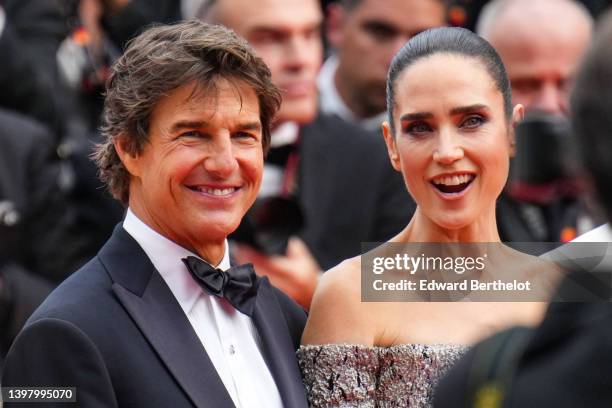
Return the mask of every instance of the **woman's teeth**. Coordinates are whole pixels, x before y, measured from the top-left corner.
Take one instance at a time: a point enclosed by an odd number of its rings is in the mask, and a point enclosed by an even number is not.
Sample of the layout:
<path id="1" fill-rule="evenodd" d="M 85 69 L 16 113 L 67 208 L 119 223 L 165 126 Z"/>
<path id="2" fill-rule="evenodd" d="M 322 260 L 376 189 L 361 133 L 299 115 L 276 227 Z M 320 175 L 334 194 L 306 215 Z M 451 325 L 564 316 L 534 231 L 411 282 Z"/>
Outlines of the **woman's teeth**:
<path id="1" fill-rule="evenodd" d="M 476 175 L 468 174 L 461 175 L 445 176 L 434 178 L 432 181 L 433 185 L 440 191 L 444 193 L 459 193 L 465 189 L 474 179 Z"/>
<path id="2" fill-rule="evenodd" d="M 465 175 L 460 175 L 446 176 L 435 178 L 432 180 L 434 184 L 441 185 L 451 186 L 455 186 L 461 184 L 467 183 L 473 179 L 475 175 L 467 174 L 463 174 Z"/>

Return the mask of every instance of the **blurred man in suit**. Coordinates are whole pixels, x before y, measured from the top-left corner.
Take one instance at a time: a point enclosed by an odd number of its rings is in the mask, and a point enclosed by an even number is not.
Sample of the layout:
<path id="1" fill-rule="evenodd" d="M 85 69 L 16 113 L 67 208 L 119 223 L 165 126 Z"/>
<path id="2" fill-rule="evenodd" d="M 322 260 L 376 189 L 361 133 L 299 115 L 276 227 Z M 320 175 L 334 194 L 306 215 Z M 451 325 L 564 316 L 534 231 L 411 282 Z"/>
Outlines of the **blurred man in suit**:
<path id="1" fill-rule="evenodd" d="M 341 0 L 328 6 L 327 27 L 327 37 L 335 52 L 325 61 L 318 79 L 318 86 L 321 97 L 321 108 L 323 112 L 337 115 L 348 121 L 378 133 L 382 122 L 386 119 L 386 88 L 387 72 L 392 58 L 411 37 L 427 29 L 444 25 L 446 20 L 446 4 L 440 0 Z"/>
<path id="2" fill-rule="evenodd" d="M 580 198 L 579 181 L 568 165 L 572 161 L 571 148 L 566 145 L 569 130 L 568 119 L 569 94 L 576 69 L 591 40 L 592 19 L 585 7 L 575 0 L 493 0 L 484 7 L 477 23 L 477 32 L 495 47 L 503 61 L 511 83 L 513 103 L 525 106 L 526 120 L 517 129 L 517 153 L 512 165 L 509 181 L 498 203 L 498 221 L 501 239 L 505 241 L 534 242 L 566 242 L 593 227 L 592 218 Z"/>

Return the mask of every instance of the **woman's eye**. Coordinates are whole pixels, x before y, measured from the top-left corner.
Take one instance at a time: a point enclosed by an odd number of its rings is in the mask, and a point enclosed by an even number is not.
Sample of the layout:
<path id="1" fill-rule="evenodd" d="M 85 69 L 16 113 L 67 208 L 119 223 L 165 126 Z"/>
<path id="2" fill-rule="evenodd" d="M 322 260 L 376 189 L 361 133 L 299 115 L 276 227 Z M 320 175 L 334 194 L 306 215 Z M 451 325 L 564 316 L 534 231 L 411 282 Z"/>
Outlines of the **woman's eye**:
<path id="1" fill-rule="evenodd" d="M 422 122 L 417 122 L 408 125 L 404 128 L 404 132 L 410 134 L 417 135 L 421 135 L 423 134 L 431 131 L 431 127 L 426 123 Z"/>
<path id="2" fill-rule="evenodd" d="M 471 129 L 476 128 L 483 124 L 485 121 L 484 117 L 478 116 L 470 116 L 462 122 L 461 127 Z"/>

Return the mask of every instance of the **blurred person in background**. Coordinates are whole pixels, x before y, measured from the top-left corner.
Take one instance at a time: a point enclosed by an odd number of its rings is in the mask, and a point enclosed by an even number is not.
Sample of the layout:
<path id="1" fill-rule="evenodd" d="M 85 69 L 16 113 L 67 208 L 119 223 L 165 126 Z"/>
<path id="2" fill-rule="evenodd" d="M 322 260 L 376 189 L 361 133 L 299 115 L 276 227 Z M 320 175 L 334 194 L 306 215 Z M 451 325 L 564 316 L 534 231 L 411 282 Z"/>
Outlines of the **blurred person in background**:
<path id="1" fill-rule="evenodd" d="M 327 7 L 327 39 L 335 52 L 325 61 L 318 79 L 321 109 L 324 113 L 335 114 L 348 121 L 359 125 L 378 134 L 382 123 L 385 119 L 386 101 L 385 87 L 388 69 L 392 58 L 411 37 L 426 29 L 444 25 L 446 20 L 446 9 L 443 0 L 341 0 Z"/>
<path id="2" fill-rule="evenodd" d="M 599 300 L 552 302 L 541 325 L 532 331 L 521 331 L 517 328 L 499 334 L 482 342 L 469 352 L 441 381 L 436 393 L 435 408 L 488 407 L 492 408 L 531 407 L 573 408 L 577 407 L 602 408 L 612 406 L 612 310 L 610 303 L 612 296 L 612 265 L 609 257 L 598 266 Z M 580 151 L 583 164 L 592 180 L 596 195 L 606 214 L 608 221 L 612 219 L 612 125 L 612 47 L 612 12 L 602 16 L 600 28 L 596 32 L 593 43 L 577 74 L 571 98 L 571 110 L 573 137 Z M 580 276 L 592 273 L 576 269 L 559 287 L 559 295 L 571 294 L 572 282 L 580 282 Z M 583 245 L 575 247 L 588 249 L 574 265 L 580 266 L 582 260 L 588 260 L 597 246 L 588 247 Z M 610 244 L 599 246 L 610 251 Z"/>
<path id="3" fill-rule="evenodd" d="M 61 43 L 69 32 L 65 18 L 65 10 L 59 3 L 45 0 L 2 0 L 0 4 L 0 73 L 0 108 L 17 111 L 47 125 L 59 140 L 65 128 L 65 121 L 61 95 L 58 85 L 60 81 L 56 61 L 56 53 Z"/>
<path id="4" fill-rule="evenodd" d="M 0 362 L 12 341 L 29 316 L 55 286 L 84 262 L 81 238 L 75 227 L 72 210 L 67 204 L 59 185 L 60 173 L 59 162 L 54 150 L 54 137 L 47 128 L 23 115 L 0 109 Z"/>
<path id="5" fill-rule="evenodd" d="M 97 132 L 102 106 L 101 90 L 106 79 L 108 66 L 118 56 L 120 48 L 111 42 L 128 36 L 120 23 L 125 15 L 143 15 L 137 23 L 145 24 L 155 20 L 165 12 L 159 2 L 144 2 L 138 0 L 120 15 L 119 3 L 130 3 L 96 0 L 1 0 L 0 6 L 0 169 L 0 360 L 31 313 L 54 287 L 96 253 L 112 231 L 112 226 L 123 216 L 123 210 L 102 187 L 89 156 L 95 143 L 99 141 Z"/>
<path id="6" fill-rule="evenodd" d="M 484 7 L 477 24 L 477 31 L 495 47 L 504 62 L 511 82 L 513 102 L 523 104 L 526 110 L 526 118 L 517 129 L 517 152 L 506 189 L 499 201 L 498 220 L 502 241 L 535 242 L 539 241 L 566 242 L 593 227 L 592 210 L 580 199 L 582 187 L 575 165 L 575 152 L 570 143 L 568 115 L 569 96 L 575 71 L 591 39 L 592 18 L 584 6 L 572 0 L 494 0 Z"/>
<path id="7" fill-rule="evenodd" d="M 291 211 L 296 229 L 282 233 L 290 237 L 287 243 L 267 251 L 264 245 L 237 245 L 235 255 L 241 261 L 253 261 L 259 273 L 267 274 L 275 285 L 284 290 L 301 304 L 308 307 L 321 270 L 326 270 L 348 257 L 360 254 L 360 242 L 385 240 L 401 229 L 411 216 L 414 206 L 403 186 L 402 178 L 390 167 L 382 137 L 374 137 L 369 133 L 334 116 L 318 113 L 316 80 L 322 61 L 322 47 L 321 30 L 323 19 L 319 3 L 315 0 L 214 0 L 203 3 L 197 15 L 205 21 L 224 25 L 234 30 L 248 41 L 271 69 L 273 82 L 281 89 L 283 100 L 272 135 L 271 149 L 266 160 L 262 190 L 251 215 L 263 214 L 261 224 L 252 226 L 256 234 L 263 229 L 262 223 L 274 221 L 284 225 L 290 223 L 288 217 L 280 220 L 281 208 L 274 211 L 269 203 L 281 197 L 295 202 L 297 208 Z"/>

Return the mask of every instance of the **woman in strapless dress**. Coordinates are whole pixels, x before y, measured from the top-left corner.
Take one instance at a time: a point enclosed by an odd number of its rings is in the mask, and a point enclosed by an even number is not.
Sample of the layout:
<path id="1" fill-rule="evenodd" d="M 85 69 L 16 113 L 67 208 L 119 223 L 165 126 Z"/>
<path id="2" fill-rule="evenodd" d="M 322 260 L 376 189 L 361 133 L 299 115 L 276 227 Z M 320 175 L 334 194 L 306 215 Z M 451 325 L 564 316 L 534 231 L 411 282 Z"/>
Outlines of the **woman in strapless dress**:
<path id="1" fill-rule="evenodd" d="M 389 242 L 402 243 L 447 243 L 500 242 L 495 213 L 497 199 L 505 184 L 514 147 L 514 125 L 523 117 L 523 106 L 512 107 L 510 85 L 500 57 L 486 41 L 466 29 L 440 28 L 423 32 L 410 40 L 393 59 L 388 75 L 387 96 L 389 119 L 382 126 L 392 166 L 402 173 L 408 190 L 417 203 L 416 212 L 407 226 Z M 534 325 L 541 319 L 546 304 L 534 302 L 362 302 L 361 283 L 361 256 L 345 261 L 324 274 L 314 298 L 298 357 L 311 407 L 428 407 L 437 380 L 462 354 L 470 345 L 492 333 L 512 325 Z M 521 256 L 509 250 L 506 260 L 520 269 Z"/>

